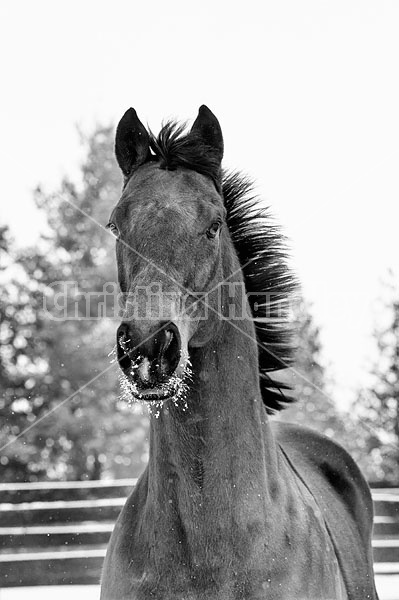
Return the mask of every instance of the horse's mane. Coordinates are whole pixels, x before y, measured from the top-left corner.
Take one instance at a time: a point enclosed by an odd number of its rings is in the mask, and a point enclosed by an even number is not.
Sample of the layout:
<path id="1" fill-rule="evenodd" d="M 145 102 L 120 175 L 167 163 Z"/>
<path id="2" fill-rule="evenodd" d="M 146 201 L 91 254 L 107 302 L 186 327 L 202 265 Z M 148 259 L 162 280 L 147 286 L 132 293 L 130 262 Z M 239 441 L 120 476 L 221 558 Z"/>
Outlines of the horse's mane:
<path id="1" fill-rule="evenodd" d="M 173 170 L 178 167 L 185 167 L 211 178 L 220 192 L 220 173 L 221 173 L 219 161 L 212 150 L 204 143 L 200 137 L 194 134 L 187 134 L 185 124 L 179 124 L 169 120 L 162 128 L 157 137 L 150 132 L 150 147 L 153 153 L 151 159 L 159 161 L 161 167 L 169 170 Z"/>
<path id="2" fill-rule="evenodd" d="M 290 387 L 272 378 L 268 373 L 288 367 L 293 363 L 295 350 L 292 341 L 293 333 L 288 316 L 288 304 L 289 298 L 295 287 L 295 280 L 287 265 L 287 253 L 285 245 L 285 239 L 278 226 L 271 222 L 269 213 L 261 204 L 259 198 L 252 194 L 252 183 L 248 178 L 237 172 L 229 173 L 223 171 L 220 185 L 220 165 L 209 147 L 196 137 L 185 132 L 185 127 L 174 122 L 168 122 L 162 128 L 158 136 L 150 135 L 150 146 L 153 153 L 152 159 L 160 161 L 161 167 L 172 170 L 180 166 L 185 167 L 212 178 L 222 195 L 227 212 L 227 225 L 242 268 L 249 304 L 252 312 L 259 348 L 259 373 L 262 398 L 268 412 L 273 413 L 294 400 L 282 392 Z"/>

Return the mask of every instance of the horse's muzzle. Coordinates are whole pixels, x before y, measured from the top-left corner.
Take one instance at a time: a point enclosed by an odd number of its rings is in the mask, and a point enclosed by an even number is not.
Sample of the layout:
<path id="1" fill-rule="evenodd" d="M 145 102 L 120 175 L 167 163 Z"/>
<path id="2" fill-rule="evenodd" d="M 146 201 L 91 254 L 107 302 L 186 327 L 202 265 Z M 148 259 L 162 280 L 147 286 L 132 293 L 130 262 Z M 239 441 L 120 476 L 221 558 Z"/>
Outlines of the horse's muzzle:
<path id="1" fill-rule="evenodd" d="M 168 381 L 175 371 L 179 363 L 181 354 L 181 339 L 177 326 L 171 322 L 158 323 L 147 335 L 137 328 L 134 323 L 122 322 L 117 331 L 117 359 L 122 370 L 137 386 L 139 391 L 145 392 L 157 388 Z"/>

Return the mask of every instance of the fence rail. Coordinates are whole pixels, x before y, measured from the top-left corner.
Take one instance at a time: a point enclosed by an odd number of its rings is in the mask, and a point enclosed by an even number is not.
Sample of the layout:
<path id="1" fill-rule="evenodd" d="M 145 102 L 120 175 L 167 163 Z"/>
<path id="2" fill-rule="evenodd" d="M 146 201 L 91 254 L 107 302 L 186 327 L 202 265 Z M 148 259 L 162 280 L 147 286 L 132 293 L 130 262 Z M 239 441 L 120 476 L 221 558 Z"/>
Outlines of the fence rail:
<path id="1" fill-rule="evenodd" d="M 43 585 L 98 584 L 107 543 L 117 517 L 136 480 L 120 480 L 108 482 L 101 481 L 18 484 L 0 484 L 0 587 Z M 376 574 L 399 574 L 399 489 L 373 489 L 375 516 L 373 547 Z"/>

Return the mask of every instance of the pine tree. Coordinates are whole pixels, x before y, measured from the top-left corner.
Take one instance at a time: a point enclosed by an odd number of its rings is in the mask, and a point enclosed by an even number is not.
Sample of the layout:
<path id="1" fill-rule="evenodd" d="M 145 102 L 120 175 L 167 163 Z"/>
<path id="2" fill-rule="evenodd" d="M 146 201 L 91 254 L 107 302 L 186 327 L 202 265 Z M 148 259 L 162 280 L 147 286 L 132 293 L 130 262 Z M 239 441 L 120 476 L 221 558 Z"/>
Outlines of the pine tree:
<path id="1" fill-rule="evenodd" d="M 1 335 L 0 370 L 2 428 L 0 432 L 0 446 L 12 441 L 4 450 L 0 470 L 3 479 L 22 479 L 27 480 L 48 478 L 79 479 L 106 476 L 136 476 L 144 466 L 147 419 L 141 409 L 128 411 L 118 403 L 118 367 L 110 364 L 109 354 L 114 344 L 117 321 L 109 319 L 79 319 L 55 320 L 48 308 L 62 284 L 54 288 L 54 282 L 74 281 L 82 292 L 92 292 L 89 313 L 92 318 L 98 315 L 103 287 L 106 282 L 116 282 L 114 250 L 114 241 L 103 227 L 121 191 L 121 178 L 113 157 L 113 133 L 111 128 L 98 127 L 93 134 L 84 140 L 86 157 L 83 163 L 81 181 L 76 183 L 64 178 L 58 193 L 46 194 L 38 187 L 35 197 L 38 206 L 47 216 L 49 230 L 36 247 L 17 252 L 11 248 L 3 234 L 1 247 L 8 258 L 8 282 L 0 294 Z M 68 303 L 74 304 L 73 290 L 67 297 Z M 64 401 L 80 388 L 84 388 L 69 400 Z M 30 425 L 31 429 L 16 439 Z"/>
<path id="2" fill-rule="evenodd" d="M 326 388 L 326 373 L 322 361 L 322 349 L 319 329 L 315 324 L 309 306 L 303 300 L 299 305 L 296 315 L 296 361 L 294 368 L 290 370 L 289 382 L 293 389 L 292 394 L 297 401 L 281 413 L 282 420 L 310 427 L 336 440 L 348 448 L 349 444 L 347 426 Z"/>
<path id="3" fill-rule="evenodd" d="M 41 392 L 46 385 L 48 342 L 43 326 L 43 321 L 35 303 L 35 296 L 38 290 L 37 283 L 29 280 L 21 267 L 17 264 L 11 239 L 6 229 L 2 229 L 1 236 L 1 256 L 3 284 L 0 289 L 0 412 L 1 419 L 0 448 L 16 437 L 37 419 L 45 409 Z M 40 455 L 41 448 L 37 448 L 30 433 L 23 438 L 15 439 L 12 451 L 9 446 L 2 451 L 0 461 L 2 479 L 24 479 L 28 464 L 32 465 L 31 458 L 35 464 L 33 471 L 42 474 Z M 13 280 L 7 282 L 7 274 L 10 270 L 13 274 Z"/>
<path id="4" fill-rule="evenodd" d="M 382 480 L 399 485 L 399 296 L 395 286 L 393 272 L 390 276 L 391 281 L 386 284 L 387 300 L 383 302 L 380 313 L 388 317 L 385 324 L 381 324 L 376 328 L 375 335 L 378 356 L 371 371 L 370 384 L 364 387 L 359 393 L 355 406 L 360 421 L 368 434 L 365 440 L 365 451 L 363 459 L 364 468 L 372 480 Z"/>

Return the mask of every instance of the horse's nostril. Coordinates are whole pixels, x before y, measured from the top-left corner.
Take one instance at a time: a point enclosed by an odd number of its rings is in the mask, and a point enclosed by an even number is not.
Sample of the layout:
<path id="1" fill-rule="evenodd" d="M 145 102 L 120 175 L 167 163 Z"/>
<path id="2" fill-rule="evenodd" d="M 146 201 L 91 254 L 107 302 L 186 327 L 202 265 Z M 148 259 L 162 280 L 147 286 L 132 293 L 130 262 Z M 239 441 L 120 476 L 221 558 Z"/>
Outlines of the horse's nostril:
<path id="1" fill-rule="evenodd" d="M 161 363 L 165 374 L 169 375 L 173 373 L 177 367 L 180 359 L 181 350 L 180 345 L 180 335 L 178 329 L 174 324 L 170 324 L 164 331 L 164 339 L 160 351 L 161 359 L 162 357 Z"/>
<path id="2" fill-rule="evenodd" d="M 122 369 L 129 369 L 132 363 L 131 359 L 132 347 L 132 341 L 129 332 L 127 324 L 123 324 L 118 328 L 117 335 L 117 351 L 118 361 Z"/>
<path id="3" fill-rule="evenodd" d="M 169 330 L 166 330 L 165 333 L 165 337 L 164 352 L 166 352 L 172 341 L 173 337 L 173 332 Z"/>
<path id="4" fill-rule="evenodd" d="M 120 346 L 121 346 L 123 350 L 128 351 L 130 350 L 130 344 L 131 340 L 130 338 L 128 339 L 125 333 L 121 333 L 118 338 L 118 342 Z"/>
<path id="5" fill-rule="evenodd" d="M 117 355 L 119 364 L 122 370 L 137 378 L 142 378 L 144 383 L 154 385 L 165 380 L 173 374 L 179 364 L 181 353 L 181 345 L 178 327 L 172 322 L 165 322 L 158 325 L 156 331 L 144 338 L 138 329 L 123 322 L 119 327 L 116 334 L 117 342 Z"/>

